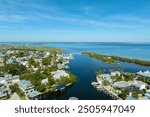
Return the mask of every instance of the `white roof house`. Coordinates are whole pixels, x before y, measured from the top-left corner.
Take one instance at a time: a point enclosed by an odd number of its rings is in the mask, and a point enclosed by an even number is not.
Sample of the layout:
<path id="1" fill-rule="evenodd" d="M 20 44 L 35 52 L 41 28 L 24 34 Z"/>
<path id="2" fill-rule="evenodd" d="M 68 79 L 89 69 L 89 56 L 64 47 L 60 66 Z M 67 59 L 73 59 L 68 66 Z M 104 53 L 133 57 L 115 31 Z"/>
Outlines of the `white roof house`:
<path id="1" fill-rule="evenodd" d="M 108 82 L 112 82 L 111 75 L 107 74 L 103 74 L 98 76 L 100 77 L 104 80 L 107 80 Z"/>
<path id="2" fill-rule="evenodd" d="M 37 91 L 31 91 L 33 92 L 29 92 L 28 97 L 29 99 L 34 100 L 39 99 L 42 94 L 43 93 L 41 93 Z"/>
<path id="3" fill-rule="evenodd" d="M 56 80 L 62 77 L 69 77 L 69 74 L 67 73 L 63 70 L 58 70 L 54 72 L 51 72 L 52 75 L 55 80 Z"/>
<path id="4" fill-rule="evenodd" d="M 145 82 L 135 80 L 135 81 L 132 82 L 132 85 L 140 89 L 141 91 L 141 89 L 145 89 L 146 87 L 146 83 L 143 83 Z"/>
<path id="5" fill-rule="evenodd" d="M 117 82 L 116 81 L 113 85 L 113 87 L 121 89 L 129 87 L 131 84 L 131 82 L 121 81 Z"/>
<path id="6" fill-rule="evenodd" d="M 133 86 L 141 90 L 141 89 L 145 89 L 146 85 L 146 83 L 143 83 L 145 82 L 134 80 L 136 81 L 129 82 L 123 81 L 115 82 L 113 85 L 113 87 L 121 89 L 126 88 L 132 86 Z"/>
<path id="7" fill-rule="evenodd" d="M 58 69 L 62 69 L 69 68 L 67 65 L 58 63 L 57 66 Z"/>
<path id="8" fill-rule="evenodd" d="M 149 70 L 147 70 L 143 72 L 141 71 L 137 72 L 137 74 L 143 76 L 150 77 L 150 73 Z"/>
<path id="9" fill-rule="evenodd" d="M 20 89 L 22 89 L 26 94 L 30 92 L 34 91 L 34 87 L 29 80 L 21 80 L 18 84 Z"/>
<path id="10" fill-rule="evenodd" d="M 73 55 L 71 54 L 64 54 L 63 56 L 63 60 L 64 59 L 68 60 L 73 59 Z"/>
<path id="11" fill-rule="evenodd" d="M 120 77 L 120 72 L 118 71 L 113 71 L 115 72 L 111 72 L 111 76 L 114 76 L 119 75 Z"/>

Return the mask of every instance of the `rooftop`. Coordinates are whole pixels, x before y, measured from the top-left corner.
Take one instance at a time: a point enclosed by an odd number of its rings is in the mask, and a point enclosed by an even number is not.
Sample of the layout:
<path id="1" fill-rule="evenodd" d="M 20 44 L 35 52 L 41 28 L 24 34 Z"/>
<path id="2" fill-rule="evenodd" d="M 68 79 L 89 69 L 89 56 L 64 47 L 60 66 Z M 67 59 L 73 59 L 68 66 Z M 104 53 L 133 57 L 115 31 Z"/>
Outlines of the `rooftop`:
<path id="1" fill-rule="evenodd" d="M 125 88 L 130 86 L 131 82 L 121 81 L 117 82 L 116 81 L 113 85 L 113 87 L 120 88 Z"/>
<path id="2" fill-rule="evenodd" d="M 37 96 L 41 95 L 41 93 L 37 91 L 33 91 L 31 92 L 27 95 L 31 98 L 33 98 Z"/>
<path id="3" fill-rule="evenodd" d="M 29 88 L 30 87 L 34 87 L 29 80 L 21 80 L 18 84 L 20 88 L 24 89 L 25 90 Z"/>
<path id="4" fill-rule="evenodd" d="M 143 72 L 141 71 L 137 72 L 137 74 L 143 76 L 150 77 L 150 73 L 149 70 L 147 70 Z"/>
<path id="5" fill-rule="evenodd" d="M 69 77 L 69 74 L 67 73 L 63 70 L 58 70 L 54 72 L 51 72 L 53 77 L 55 80 L 60 78 L 63 77 Z"/>

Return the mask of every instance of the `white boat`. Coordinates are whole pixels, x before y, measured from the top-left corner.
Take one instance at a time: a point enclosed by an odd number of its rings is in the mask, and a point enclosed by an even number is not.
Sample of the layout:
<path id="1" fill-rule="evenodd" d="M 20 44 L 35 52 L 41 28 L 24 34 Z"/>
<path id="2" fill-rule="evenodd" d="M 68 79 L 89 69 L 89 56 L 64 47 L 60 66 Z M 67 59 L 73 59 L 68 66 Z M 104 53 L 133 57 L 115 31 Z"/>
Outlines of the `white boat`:
<path id="1" fill-rule="evenodd" d="M 99 83 L 97 82 L 93 82 L 90 84 L 94 87 L 100 86 L 99 85 Z"/>

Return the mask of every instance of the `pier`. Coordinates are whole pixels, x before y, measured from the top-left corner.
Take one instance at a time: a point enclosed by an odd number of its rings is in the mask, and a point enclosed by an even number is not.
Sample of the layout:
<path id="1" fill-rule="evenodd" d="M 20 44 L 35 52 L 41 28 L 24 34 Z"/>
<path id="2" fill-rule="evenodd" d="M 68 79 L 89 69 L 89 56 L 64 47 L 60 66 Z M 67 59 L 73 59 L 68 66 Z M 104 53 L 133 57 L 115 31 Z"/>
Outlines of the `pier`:
<path id="1" fill-rule="evenodd" d="M 123 100 L 119 97 L 118 96 L 118 95 L 112 91 L 107 88 L 107 87 L 102 85 L 97 82 L 92 82 L 91 84 L 95 89 L 96 87 L 97 91 L 105 93 L 107 95 L 111 96 L 113 98 L 111 99 L 118 100 Z"/>

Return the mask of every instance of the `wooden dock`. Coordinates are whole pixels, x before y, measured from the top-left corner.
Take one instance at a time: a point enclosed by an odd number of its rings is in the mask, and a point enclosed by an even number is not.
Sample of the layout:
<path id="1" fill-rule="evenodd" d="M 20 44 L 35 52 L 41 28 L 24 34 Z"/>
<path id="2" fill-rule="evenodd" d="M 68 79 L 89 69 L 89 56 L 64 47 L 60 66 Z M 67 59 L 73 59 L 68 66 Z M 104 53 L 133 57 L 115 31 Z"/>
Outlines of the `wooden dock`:
<path id="1" fill-rule="evenodd" d="M 118 96 L 118 95 L 112 91 L 111 91 L 105 86 L 103 86 L 99 84 L 99 85 L 96 86 L 98 87 L 92 86 L 98 90 L 96 91 L 99 91 L 105 93 L 107 95 L 111 96 L 113 98 L 111 99 L 118 100 L 123 100 L 119 97 Z"/>

